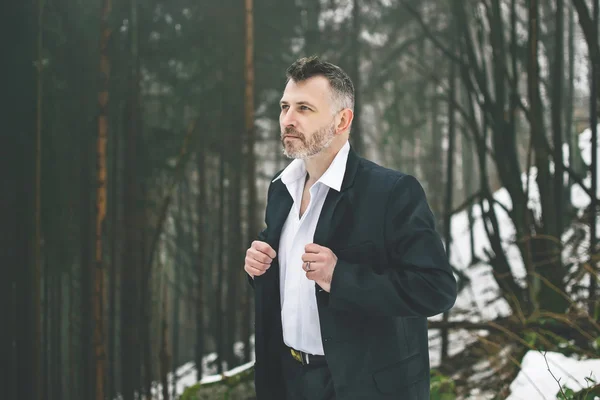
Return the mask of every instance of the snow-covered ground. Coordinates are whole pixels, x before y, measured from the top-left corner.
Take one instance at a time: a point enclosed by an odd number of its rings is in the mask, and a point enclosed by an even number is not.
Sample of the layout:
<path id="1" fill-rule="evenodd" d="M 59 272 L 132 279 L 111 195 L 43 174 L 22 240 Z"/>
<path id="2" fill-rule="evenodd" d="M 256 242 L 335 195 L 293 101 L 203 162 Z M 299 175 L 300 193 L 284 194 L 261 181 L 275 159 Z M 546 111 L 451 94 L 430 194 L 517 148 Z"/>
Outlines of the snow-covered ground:
<path id="1" fill-rule="evenodd" d="M 453 241 L 450 248 L 451 263 L 468 277 L 470 281 L 469 285 L 461 292 L 451 315 L 451 320 L 486 321 L 511 314 L 507 302 L 498 297 L 498 287 L 492 276 L 491 266 L 482 261 L 469 266 L 471 253 L 467 212 L 463 211 L 452 218 L 452 235 Z M 511 399 L 542 400 L 554 398 L 560 388 L 549 371 L 542 353 L 529 351 L 523 359 L 521 371 L 511 385 Z M 574 390 L 587 387 L 586 376 L 600 383 L 600 360 L 580 360 L 566 357 L 562 354 L 548 352 L 546 356 L 551 371 L 559 381 Z M 514 276 L 522 285 L 525 277 L 524 265 L 515 242 L 515 228 L 503 207 L 511 209 L 511 199 L 506 189 L 502 188 L 493 195 L 502 206 L 495 204 L 502 241 Z M 474 211 L 474 254 L 481 260 L 488 260 L 485 250 L 490 248 L 482 219 L 480 206 L 475 206 Z M 471 331 L 457 330 L 450 333 L 450 355 L 457 354 L 475 339 L 475 335 L 485 335 L 486 331 Z M 177 393 L 182 394 L 186 387 L 196 384 L 196 371 L 193 363 L 187 363 L 177 370 Z M 540 212 L 539 195 L 536 183 L 536 169 L 532 168 L 529 174 L 529 204 L 538 216 Z M 579 135 L 579 144 L 584 162 L 589 165 L 591 161 L 591 130 L 588 129 Z M 430 331 L 430 358 L 432 366 L 439 366 L 440 354 L 440 340 L 438 332 Z M 204 357 L 203 368 L 204 374 L 203 383 L 213 382 L 222 378 L 209 365 L 216 357 L 215 353 Z M 574 186 L 571 193 L 574 205 L 581 210 L 590 203 L 589 197 L 578 186 Z M 584 260 L 585 252 L 566 246 L 563 256 L 566 260 Z M 227 372 L 225 376 L 234 374 L 253 365 L 253 361 Z M 572 228 L 566 231 L 563 237 L 565 241 L 575 233 Z M 156 385 L 156 398 L 162 400 L 160 385 Z M 591 178 L 589 174 L 583 181 L 587 187 L 591 187 Z M 485 367 L 481 371 L 481 379 L 485 379 L 487 371 Z M 523 174 L 522 179 L 524 188 L 527 182 L 527 174 Z M 482 394 L 481 397 L 469 397 L 483 399 L 489 397 Z M 431 320 L 439 320 L 442 316 L 435 316 Z M 600 217 L 597 225 L 600 232 Z M 170 374 L 168 382 L 173 382 Z M 236 352 L 240 350 L 237 344 Z"/>
<path id="2" fill-rule="evenodd" d="M 254 366 L 254 353 L 252 348 L 251 354 L 252 360 L 250 362 L 225 371 L 223 375 L 217 374 L 217 369 L 214 363 L 217 357 L 217 353 L 211 353 L 203 357 L 202 367 L 203 371 L 201 383 L 206 384 L 216 382 L 226 377 L 235 375 Z M 196 368 L 194 362 L 188 362 L 178 368 L 176 372 L 176 392 L 179 397 L 187 388 L 197 384 Z M 155 382 L 152 389 L 153 395 L 152 400 L 163 400 L 162 393 L 162 383 Z M 243 343 L 237 342 L 234 347 L 234 351 L 237 356 L 241 358 L 243 354 Z M 172 391 L 173 381 L 173 374 L 169 373 L 167 379 L 170 393 Z M 252 336 L 250 341 L 252 347 L 254 342 L 254 337 Z"/>
<path id="3" fill-rule="evenodd" d="M 591 387 L 600 382 L 600 359 L 590 360 L 579 360 L 567 357 L 562 354 L 551 352 L 545 353 L 533 351 L 529 351 L 522 360 L 521 370 L 510 386 L 511 394 L 507 400 L 544 400 L 555 399 L 562 385 L 566 386 L 576 392 Z"/>

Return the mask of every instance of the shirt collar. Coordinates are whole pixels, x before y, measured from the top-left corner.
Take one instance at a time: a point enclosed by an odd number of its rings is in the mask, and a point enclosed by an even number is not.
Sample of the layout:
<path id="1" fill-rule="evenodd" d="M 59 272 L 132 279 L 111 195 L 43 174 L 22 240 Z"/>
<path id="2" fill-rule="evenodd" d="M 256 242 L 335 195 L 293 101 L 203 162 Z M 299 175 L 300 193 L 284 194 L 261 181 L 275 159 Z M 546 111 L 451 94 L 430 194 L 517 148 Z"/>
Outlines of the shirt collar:
<path id="1" fill-rule="evenodd" d="M 349 155 L 350 145 L 347 140 L 344 145 L 336 155 L 334 159 L 328 168 L 318 181 L 331 188 L 339 192 L 340 191 L 345 173 L 348 156 Z M 300 159 L 295 159 L 272 181 L 274 182 L 279 179 L 286 185 L 299 179 L 306 176 L 305 161 Z"/>

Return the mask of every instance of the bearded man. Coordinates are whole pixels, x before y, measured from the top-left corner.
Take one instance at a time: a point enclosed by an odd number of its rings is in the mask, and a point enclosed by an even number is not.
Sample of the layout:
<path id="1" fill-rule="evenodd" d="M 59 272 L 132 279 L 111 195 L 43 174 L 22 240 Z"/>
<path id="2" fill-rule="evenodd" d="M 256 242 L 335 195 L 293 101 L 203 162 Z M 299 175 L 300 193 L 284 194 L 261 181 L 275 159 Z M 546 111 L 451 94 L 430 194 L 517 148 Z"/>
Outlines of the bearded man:
<path id="1" fill-rule="evenodd" d="M 283 152 L 293 161 L 272 180 L 269 187 L 265 221 L 266 227 L 247 251 L 244 268 L 255 293 L 255 387 L 258 400 L 328 400 L 429 399 L 429 366 L 427 317 L 449 310 L 454 304 L 457 293 L 456 284 L 422 186 L 415 177 L 382 167 L 357 155 L 349 143 L 354 104 L 354 87 L 346 73 L 337 66 L 312 57 L 299 59 L 288 68 L 286 85 L 281 101 L 280 127 Z"/>

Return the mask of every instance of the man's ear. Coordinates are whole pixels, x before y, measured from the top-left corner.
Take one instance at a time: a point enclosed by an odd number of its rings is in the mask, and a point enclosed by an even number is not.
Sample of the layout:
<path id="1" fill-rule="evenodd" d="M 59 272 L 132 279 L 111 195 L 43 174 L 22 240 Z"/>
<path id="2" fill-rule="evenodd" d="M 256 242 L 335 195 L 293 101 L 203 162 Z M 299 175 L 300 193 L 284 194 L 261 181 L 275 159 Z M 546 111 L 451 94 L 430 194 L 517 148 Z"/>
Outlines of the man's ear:
<path id="1" fill-rule="evenodd" d="M 353 119 L 354 112 L 346 107 L 345 109 L 341 110 L 336 117 L 336 134 L 347 131 Z"/>

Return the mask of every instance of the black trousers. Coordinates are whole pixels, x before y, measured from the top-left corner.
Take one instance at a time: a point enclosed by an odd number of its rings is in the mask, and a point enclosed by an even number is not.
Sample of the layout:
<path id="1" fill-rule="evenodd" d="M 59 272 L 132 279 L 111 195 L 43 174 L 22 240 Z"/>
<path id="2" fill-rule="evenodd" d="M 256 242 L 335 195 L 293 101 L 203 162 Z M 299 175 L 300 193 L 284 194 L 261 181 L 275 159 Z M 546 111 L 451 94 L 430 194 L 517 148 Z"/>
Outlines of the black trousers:
<path id="1" fill-rule="evenodd" d="M 282 355 L 283 374 L 286 388 L 286 400 L 335 400 L 335 393 L 332 379 L 327 364 L 309 365 L 303 365 L 292 357 L 290 350 L 286 348 Z"/>

